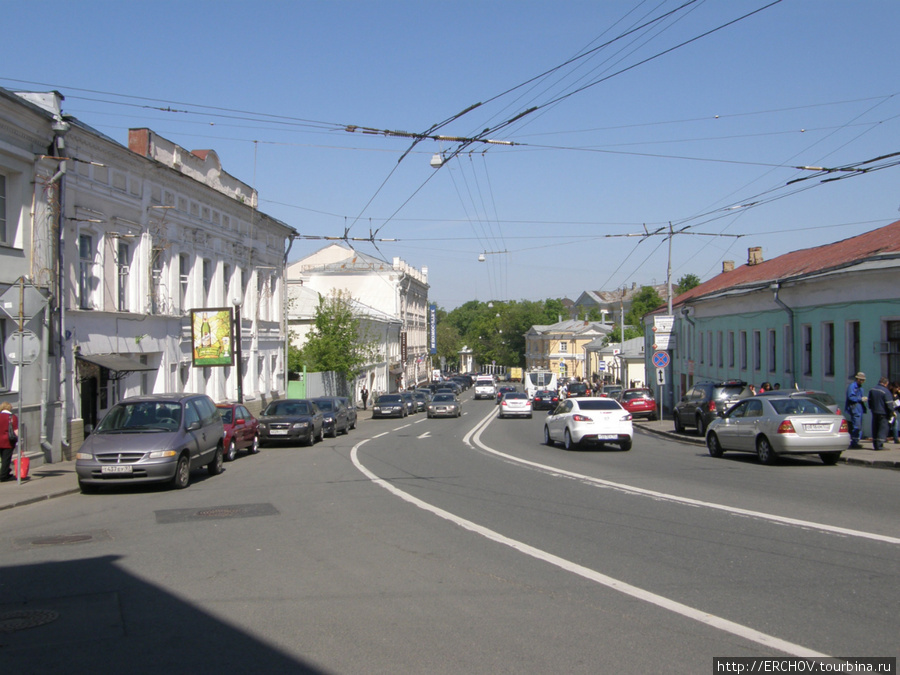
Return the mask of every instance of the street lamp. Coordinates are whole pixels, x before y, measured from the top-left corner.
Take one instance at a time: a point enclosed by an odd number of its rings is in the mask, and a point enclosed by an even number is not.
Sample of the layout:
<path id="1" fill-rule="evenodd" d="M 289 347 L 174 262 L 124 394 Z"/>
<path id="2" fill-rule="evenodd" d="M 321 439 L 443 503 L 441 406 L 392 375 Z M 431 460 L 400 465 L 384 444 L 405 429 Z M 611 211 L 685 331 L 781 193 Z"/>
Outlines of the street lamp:
<path id="1" fill-rule="evenodd" d="M 242 331 L 241 308 L 242 302 L 240 298 L 235 297 L 232 301 L 235 309 L 234 314 L 234 328 L 235 342 L 234 349 L 236 358 L 237 380 L 237 403 L 243 403 L 243 392 L 242 381 L 243 377 L 242 368 Z"/>

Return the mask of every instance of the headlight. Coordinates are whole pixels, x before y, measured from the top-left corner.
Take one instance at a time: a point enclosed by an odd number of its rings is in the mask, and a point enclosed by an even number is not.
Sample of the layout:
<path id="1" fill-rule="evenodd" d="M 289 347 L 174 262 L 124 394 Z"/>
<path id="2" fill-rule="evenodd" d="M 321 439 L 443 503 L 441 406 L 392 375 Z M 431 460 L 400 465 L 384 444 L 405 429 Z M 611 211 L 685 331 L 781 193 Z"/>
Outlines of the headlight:
<path id="1" fill-rule="evenodd" d="M 156 459 L 160 458 L 173 457 L 177 455 L 176 451 L 172 450 L 165 450 L 163 451 L 154 451 L 149 453 L 148 456 L 149 459 Z"/>
<path id="2" fill-rule="evenodd" d="M 307 427 L 308 426 L 308 422 L 298 422 L 293 425 L 293 428 L 298 429 L 303 429 Z"/>
<path id="3" fill-rule="evenodd" d="M 94 458 L 92 454 L 92 453 L 83 452 L 80 452 L 76 453 L 76 460 L 91 460 Z"/>

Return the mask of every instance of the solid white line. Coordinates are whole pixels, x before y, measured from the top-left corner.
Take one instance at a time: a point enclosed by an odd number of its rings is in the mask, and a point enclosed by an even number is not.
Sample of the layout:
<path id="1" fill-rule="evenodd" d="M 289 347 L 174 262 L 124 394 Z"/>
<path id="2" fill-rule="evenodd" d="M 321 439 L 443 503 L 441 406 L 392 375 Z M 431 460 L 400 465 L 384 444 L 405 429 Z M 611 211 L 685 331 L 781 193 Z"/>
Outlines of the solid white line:
<path id="1" fill-rule="evenodd" d="M 761 632 L 712 614 L 691 607 L 608 576 L 508 537 L 425 502 L 397 488 L 370 471 L 359 462 L 357 450 L 369 440 L 365 439 L 355 445 L 351 452 L 351 460 L 358 469 L 373 482 L 405 501 L 474 533 L 581 577 L 627 595 L 720 630 L 793 656 L 804 657 L 827 657 L 827 655 Z"/>
<path id="2" fill-rule="evenodd" d="M 895 545 L 900 544 L 900 538 L 781 516 L 724 505 L 631 486 L 568 471 L 516 457 L 496 450 L 482 443 L 480 439 L 481 434 L 493 417 L 490 413 L 463 438 L 463 442 L 472 447 L 470 440 L 484 451 L 514 462 L 535 468 L 555 475 L 569 478 L 631 494 L 692 506 L 713 509 L 737 515 L 761 519 L 781 524 L 846 536 L 867 539 Z"/>

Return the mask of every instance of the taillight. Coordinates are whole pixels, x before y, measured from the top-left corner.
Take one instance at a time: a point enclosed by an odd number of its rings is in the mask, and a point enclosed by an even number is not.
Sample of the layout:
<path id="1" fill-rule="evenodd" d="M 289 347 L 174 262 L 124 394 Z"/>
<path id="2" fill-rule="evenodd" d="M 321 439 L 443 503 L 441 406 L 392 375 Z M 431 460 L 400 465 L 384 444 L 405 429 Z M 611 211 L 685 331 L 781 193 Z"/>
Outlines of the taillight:
<path id="1" fill-rule="evenodd" d="M 507 402 L 505 399 L 501 401 L 501 405 L 504 406 L 508 405 L 507 404 Z"/>
<path id="2" fill-rule="evenodd" d="M 839 431 L 841 433 L 849 433 L 849 426 L 847 420 L 842 420 Z"/>
<path id="3" fill-rule="evenodd" d="M 840 415 L 842 414 L 840 408 L 838 407 L 835 414 Z M 845 422 L 846 424 L 846 421 Z"/>
<path id="4" fill-rule="evenodd" d="M 716 412 L 717 410 L 715 401 L 711 400 L 710 400 L 708 404 L 708 411 L 711 412 Z"/>
<path id="5" fill-rule="evenodd" d="M 590 417 L 579 414 L 575 414 L 572 418 L 574 421 L 581 422 L 590 422 L 594 421 Z"/>
<path id="6" fill-rule="evenodd" d="M 632 420 L 632 416 L 631 414 L 627 414 L 621 419 L 624 421 L 628 421 Z"/>
<path id="7" fill-rule="evenodd" d="M 780 434 L 791 433 L 796 433 L 794 426 L 790 420 L 784 420 L 779 426 L 776 432 Z"/>

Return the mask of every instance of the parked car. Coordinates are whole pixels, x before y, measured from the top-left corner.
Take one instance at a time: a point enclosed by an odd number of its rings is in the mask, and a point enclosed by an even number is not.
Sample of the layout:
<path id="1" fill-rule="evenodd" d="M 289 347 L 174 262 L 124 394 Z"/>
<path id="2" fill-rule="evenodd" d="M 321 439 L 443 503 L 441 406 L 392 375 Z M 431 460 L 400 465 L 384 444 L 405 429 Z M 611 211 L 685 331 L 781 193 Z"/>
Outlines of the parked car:
<path id="1" fill-rule="evenodd" d="M 616 399 L 627 411 L 631 413 L 633 418 L 644 417 L 652 421 L 657 419 L 657 407 L 655 399 L 651 390 L 644 388 L 635 388 L 623 390 Z"/>
<path id="2" fill-rule="evenodd" d="M 461 405 L 455 394 L 449 393 L 437 393 L 426 407 L 427 418 L 442 417 L 461 417 Z"/>
<path id="3" fill-rule="evenodd" d="M 357 408 L 349 398 L 345 397 L 338 397 L 345 406 L 347 408 L 348 414 L 349 429 L 352 430 L 356 428 L 358 420 L 358 415 Z"/>
<path id="4" fill-rule="evenodd" d="M 324 416 L 317 406 L 310 399 L 282 399 L 271 403 L 263 410 L 259 418 L 260 442 L 263 445 L 270 442 L 300 442 L 306 445 L 312 445 L 317 441 L 324 440 Z"/>
<path id="5" fill-rule="evenodd" d="M 505 385 L 497 388 L 496 393 L 496 404 L 499 405 L 503 395 L 512 392 L 516 392 L 516 386 Z"/>
<path id="6" fill-rule="evenodd" d="M 586 382 L 571 381 L 566 386 L 566 393 L 567 397 L 587 397 L 591 396 L 591 390 Z"/>
<path id="7" fill-rule="evenodd" d="M 350 428 L 349 413 L 346 407 L 338 397 L 317 397 L 311 400 L 319 409 L 323 413 L 324 435 L 332 437 L 336 437 L 340 433 L 348 433 Z"/>
<path id="8" fill-rule="evenodd" d="M 709 455 L 720 458 L 725 451 L 754 452 L 762 464 L 773 464 L 781 454 L 818 454 L 825 464 L 834 465 L 849 444 L 849 425 L 845 419 L 817 401 L 810 398 L 785 396 L 756 396 L 739 401 L 720 417 L 710 423 L 706 438 Z"/>
<path id="9" fill-rule="evenodd" d="M 710 423 L 722 414 L 735 402 L 752 394 L 746 382 L 738 380 L 729 380 L 717 382 L 709 381 L 697 383 L 688 391 L 674 407 L 673 414 L 675 432 L 681 432 L 687 427 L 696 427 L 699 435 L 704 437 Z"/>
<path id="10" fill-rule="evenodd" d="M 609 398 L 568 398 L 560 401 L 556 409 L 548 414 L 544 426 L 544 443 L 551 446 L 556 442 L 562 442 L 568 451 L 582 444 L 596 444 L 615 443 L 624 451 L 631 450 L 633 439 L 632 416 L 616 400 Z"/>
<path id="11" fill-rule="evenodd" d="M 771 391 L 762 392 L 755 394 L 758 396 L 783 396 L 811 398 L 821 403 L 835 414 L 842 414 L 838 403 L 828 392 L 817 390 L 769 390 Z"/>
<path id="12" fill-rule="evenodd" d="M 404 402 L 406 406 L 408 414 L 415 414 L 417 411 L 417 405 L 414 397 L 411 392 L 405 391 L 407 392 L 401 392 L 400 395 Z"/>
<path id="13" fill-rule="evenodd" d="M 500 401 L 500 406 L 498 412 L 498 418 L 517 416 L 532 418 L 532 403 L 527 394 L 523 392 L 514 391 L 505 393 Z"/>
<path id="14" fill-rule="evenodd" d="M 532 406 L 533 410 L 551 410 L 555 409 L 559 401 L 559 397 L 557 393 L 549 390 L 536 390 L 532 400 Z"/>
<path id="15" fill-rule="evenodd" d="M 114 405 L 86 439 L 76 455 L 76 472 L 82 492 L 93 492 L 98 486 L 161 482 L 169 482 L 173 488 L 182 489 L 189 485 L 191 471 L 205 466 L 211 475 L 222 473 L 224 458 L 224 425 L 215 404 L 208 396 L 200 394 L 159 394 L 127 398 Z"/>
<path id="16" fill-rule="evenodd" d="M 599 397 L 617 398 L 623 390 L 623 387 L 620 385 L 604 385 L 596 392 Z"/>
<path id="17" fill-rule="evenodd" d="M 383 394 L 376 399 L 373 406 L 373 418 L 394 417 L 406 417 L 409 413 L 406 403 L 400 394 Z"/>
<path id="18" fill-rule="evenodd" d="M 244 405 L 237 403 L 227 403 L 215 405 L 221 415 L 224 428 L 224 460 L 230 462 L 237 458 L 237 451 L 245 449 L 254 454 L 259 452 L 259 423 L 257 419 Z"/>

